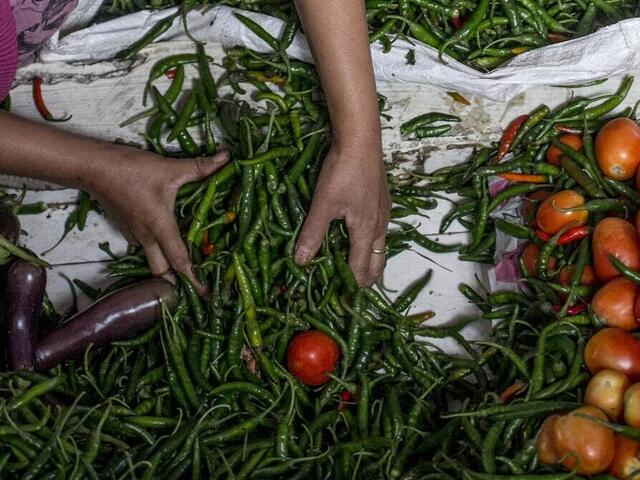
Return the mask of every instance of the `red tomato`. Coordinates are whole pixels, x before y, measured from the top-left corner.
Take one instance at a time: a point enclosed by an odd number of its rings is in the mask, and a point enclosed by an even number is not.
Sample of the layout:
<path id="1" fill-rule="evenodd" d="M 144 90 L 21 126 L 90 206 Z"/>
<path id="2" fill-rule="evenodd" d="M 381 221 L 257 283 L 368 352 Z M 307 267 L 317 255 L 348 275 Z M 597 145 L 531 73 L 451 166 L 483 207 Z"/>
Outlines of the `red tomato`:
<path id="1" fill-rule="evenodd" d="M 595 145 L 595 152 L 597 161 L 604 175 L 617 180 L 628 180 L 634 177 L 640 160 L 640 127 L 632 120 L 625 118 L 618 118 L 610 121 L 601 129 L 596 138 Z"/>
<path id="2" fill-rule="evenodd" d="M 583 143 L 582 137 L 578 135 L 564 134 L 557 139 L 562 143 L 570 147 L 574 150 L 579 151 L 582 149 Z M 546 153 L 547 162 L 554 165 L 559 166 L 561 165 L 561 158 L 564 154 L 559 148 L 554 145 L 550 145 Z"/>
<path id="3" fill-rule="evenodd" d="M 341 353 L 338 344 L 332 339 L 322 332 L 315 330 L 308 330 L 294 336 L 287 349 L 287 361 L 288 369 L 292 375 L 306 385 L 315 386 L 323 385 L 329 380 L 328 373 L 332 373 L 335 369 Z"/>
<path id="4" fill-rule="evenodd" d="M 629 387 L 625 393 L 624 398 L 624 417 L 625 421 L 628 425 L 636 428 L 640 428 L 640 383 L 636 383 Z"/>
<path id="5" fill-rule="evenodd" d="M 626 374 L 633 380 L 640 377 L 640 342 L 628 332 L 624 330 L 616 328 L 604 328 L 588 340 L 584 353 L 585 362 L 590 372 L 594 374 L 603 369 L 612 369 Z"/>
<path id="6" fill-rule="evenodd" d="M 635 270 L 640 269 L 640 238 L 636 229 L 631 223 L 622 219 L 610 217 L 604 219 L 597 224 L 594 230 L 592 240 L 593 259 L 596 273 L 601 280 L 606 281 L 621 275 L 618 271 L 611 263 L 609 259 L 609 255 L 613 255 L 627 266 Z"/>
<path id="7" fill-rule="evenodd" d="M 608 468 L 609 473 L 618 479 L 625 480 L 634 478 L 640 470 L 640 461 L 638 457 L 640 450 L 640 442 L 632 439 L 621 434 L 617 434 L 615 438 L 615 451 L 613 459 Z"/>
<path id="8" fill-rule="evenodd" d="M 532 243 L 527 246 L 523 251 L 521 255 L 523 262 L 527 272 L 520 272 L 524 275 L 525 273 L 529 276 L 534 277 L 538 277 L 538 263 L 540 256 L 540 248 L 536 245 Z M 557 261 L 555 257 L 551 257 L 549 261 L 549 271 L 554 271 L 557 265 Z"/>
<path id="9" fill-rule="evenodd" d="M 556 421 L 561 415 L 553 415 L 548 417 L 547 417 L 540 428 L 537 439 L 537 455 L 540 462 L 544 464 L 551 465 L 557 464 L 560 459 L 555 449 L 554 442 L 554 434 Z"/>
<path id="10" fill-rule="evenodd" d="M 551 192 L 544 190 L 537 190 L 524 198 L 521 208 L 521 214 L 525 224 L 533 227 L 535 223 L 535 211 L 537 207 L 540 203 L 551 195 Z"/>
<path id="11" fill-rule="evenodd" d="M 589 265 L 586 265 L 584 269 L 580 280 L 580 284 L 595 287 L 598 283 L 598 279 L 593 268 Z M 565 285 L 570 285 L 572 277 L 575 268 L 572 264 L 571 266 L 567 266 L 561 269 L 558 278 L 558 283 Z"/>
<path id="12" fill-rule="evenodd" d="M 639 290 L 637 285 L 627 278 L 619 277 L 610 281 L 600 288 L 595 294 L 592 300 L 591 306 L 594 313 L 603 324 L 611 327 L 615 327 L 627 330 L 635 330 L 639 326 L 637 319 L 635 310 L 636 298 Z"/>
<path id="13" fill-rule="evenodd" d="M 588 214 L 587 210 L 567 211 L 561 211 L 560 209 L 579 207 L 585 205 L 585 200 L 583 196 L 572 190 L 565 190 L 552 195 L 542 202 L 536 214 L 536 221 L 540 229 L 549 234 L 554 234 L 570 223 L 574 227 L 583 225 L 587 222 Z"/>
<path id="14" fill-rule="evenodd" d="M 584 404 L 600 408 L 612 421 L 618 421 L 622 418 L 624 411 L 624 403 L 625 393 L 631 382 L 628 377 L 624 373 L 609 369 L 605 369 L 598 372 L 591 378 L 584 395 Z"/>
<path id="15" fill-rule="evenodd" d="M 576 469 L 576 473 L 588 475 L 600 473 L 607 469 L 614 455 L 615 438 L 613 432 L 606 427 L 580 415 L 592 416 L 604 421 L 608 420 L 606 415 L 599 408 L 588 406 L 577 409 L 557 419 L 553 429 L 553 444 L 557 455 L 562 459 L 561 463 L 569 470 Z"/>

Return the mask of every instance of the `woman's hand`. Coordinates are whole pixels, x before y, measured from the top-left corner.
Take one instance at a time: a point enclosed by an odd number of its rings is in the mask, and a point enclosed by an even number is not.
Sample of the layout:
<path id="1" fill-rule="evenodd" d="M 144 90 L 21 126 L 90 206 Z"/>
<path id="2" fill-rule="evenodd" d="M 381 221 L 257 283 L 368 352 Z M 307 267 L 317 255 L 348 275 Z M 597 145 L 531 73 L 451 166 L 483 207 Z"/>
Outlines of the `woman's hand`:
<path id="1" fill-rule="evenodd" d="M 306 264 L 316 255 L 332 220 L 344 219 L 349 231 L 350 244 L 349 263 L 358 283 L 362 285 L 370 285 L 381 275 L 385 264 L 385 255 L 371 252 L 375 249 L 384 250 L 386 233 L 391 205 L 384 165 L 378 148 L 350 146 L 340 148 L 334 145 L 329 151 L 320 174 L 310 211 L 299 237 L 295 252 L 295 261 L 300 264 Z"/>
<path id="2" fill-rule="evenodd" d="M 104 208 L 110 217 L 118 222 L 127 238 L 131 242 L 139 244 L 144 248 L 152 273 L 157 276 L 165 275 L 171 270 L 185 274 L 202 292 L 205 288 L 197 281 L 193 273 L 191 260 L 187 249 L 182 239 L 175 219 L 174 206 L 177 192 L 180 186 L 186 183 L 206 178 L 221 168 L 228 160 L 228 153 L 221 153 L 212 157 L 201 157 L 193 159 L 169 159 L 130 147 L 114 146 L 111 152 L 107 151 L 107 157 L 98 163 L 98 170 L 85 188 L 91 192 Z"/>

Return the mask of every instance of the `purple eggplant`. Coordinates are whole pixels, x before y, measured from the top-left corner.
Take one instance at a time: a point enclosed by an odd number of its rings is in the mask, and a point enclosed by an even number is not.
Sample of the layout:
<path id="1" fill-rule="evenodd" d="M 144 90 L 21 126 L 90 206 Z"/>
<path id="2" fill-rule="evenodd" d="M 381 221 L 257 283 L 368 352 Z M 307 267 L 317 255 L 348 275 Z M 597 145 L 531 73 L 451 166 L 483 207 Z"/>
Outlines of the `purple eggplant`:
<path id="1" fill-rule="evenodd" d="M 100 299 L 83 311 L 76 314 L 63 325 L 45 336 L 37 345 L 35 357 L 36 369 L 46 371 L 67 360 L 79 357 L 90 344 L 99 347 L 127 337 L 141 330 L 148 328 L 162 319 L 162 304 L 172 311 L 178 304 L 178 293 L 171 283 L 158 279 L 150 279 L 120 289 Z"/>
<path id="2" fill-rule="evenodd" d="M 0 203 L 0 234 L 10 242 L 14 244 L 16 243 L 20 235 L 20 224 L 16 215 L 8 208 Z"/>
<path id="3" fill-rule="evenodd" d="M 16 259 L 9 268 L 6 278 L 3 307 L 3 313 L 6 336 L 7 357 L 9 369 L 14 370 L 20 370 L 32 367 L 34 362 L 34 352 L 38 334 L 38 327 L 46 285 L 46 272 L 44 268 L 20 259 Z"/>

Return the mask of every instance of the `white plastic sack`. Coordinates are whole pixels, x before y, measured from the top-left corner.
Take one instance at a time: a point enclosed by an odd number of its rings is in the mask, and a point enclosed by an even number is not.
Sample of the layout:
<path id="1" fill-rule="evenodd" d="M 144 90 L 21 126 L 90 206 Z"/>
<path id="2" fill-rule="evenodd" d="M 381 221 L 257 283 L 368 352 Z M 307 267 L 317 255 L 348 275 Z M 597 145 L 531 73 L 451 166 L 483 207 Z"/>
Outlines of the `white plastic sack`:
<path id="1" fill-rule="evenodd" d="M 481 73 L 449 58 L 446 65 L 440 61 L 436 50 L 419 42 L 396 41 L 391 51 L 385 54 L 378 43 L 371 46 L 377 80 L 429 84 L 465 94 L 478 95 L 499 101 L 507 101 L 522 92 L 530 85 L 555 85 L 584 82 L 616 75 L 640 66 L 640 19 L 632 18 L 604 28 L 588 36 L 530 51 L 516 57 L 506 65 L 490 73 Z M 176 12 L 175 7 L 161 11 L 141 11 L 77 31 L 51 43 L 40 55 L 43 62 L 91 62 L 111 60 L 115 54 L 140 38 L 159 21 Z M 188 16 L 189 29 L 193 36 L 203 41 L 221 42 L 225 46 L 243 45 L 258 51 L 269 51 L 269 47 L 235 18 L 233 7 L 219 6 L 204 12 L 191 11 Z M 242 12 L 275 36 L 279 35 L 283 27 L 281 20 L 260 13 Z M 287 52 L 293 57 L 310 63 L 312 59 L 305 37 L 299 33 Z M 168 40 L 183 36 L 182 22 L 178 21 L 159 39 Z M 415 50 L 415 65 L 407 65 L 405 55 L 411 49 Z M 91 10 L 87 5 L 102 0 L 84 0 L 84 10 Z"/>

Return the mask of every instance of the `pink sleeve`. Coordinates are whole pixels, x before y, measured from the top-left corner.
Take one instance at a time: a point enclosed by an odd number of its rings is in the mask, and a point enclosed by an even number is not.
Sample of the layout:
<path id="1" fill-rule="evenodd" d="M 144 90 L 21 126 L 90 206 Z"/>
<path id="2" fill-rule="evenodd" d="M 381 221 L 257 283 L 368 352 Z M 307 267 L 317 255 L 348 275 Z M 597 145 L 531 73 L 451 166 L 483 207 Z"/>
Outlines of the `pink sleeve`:
<path id="1" fill-rule="evenodd" d="M 0 102 L 8 94 L 16 73 L 18 62 L 18 57 L 15 22 L 9 0 L 0 0 Z"/>

